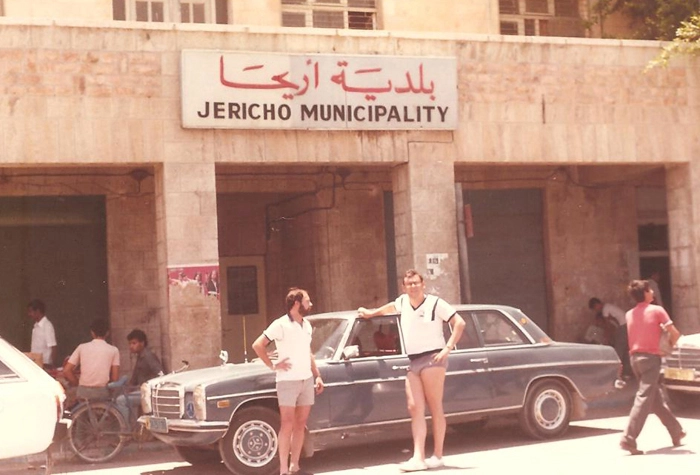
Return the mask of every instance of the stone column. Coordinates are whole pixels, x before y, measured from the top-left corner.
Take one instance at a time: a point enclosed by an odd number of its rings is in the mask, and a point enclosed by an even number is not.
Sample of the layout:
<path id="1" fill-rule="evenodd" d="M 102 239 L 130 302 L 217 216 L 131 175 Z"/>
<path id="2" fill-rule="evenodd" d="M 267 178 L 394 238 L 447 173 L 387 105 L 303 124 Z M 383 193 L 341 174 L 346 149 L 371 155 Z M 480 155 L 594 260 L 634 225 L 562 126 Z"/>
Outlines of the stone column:
<path id="1" fill-rule="evenodd" d="M 193 368 L 217 364 L 221 343 L 221 313 L 218 293 L 197 282 L 198 277 L 203 281 L 218 269 L 219 261 L 216 198 L 215 167 L 213 163 L 164 163 L 156 169 L 156 208 L 158 264 L 162 276 L 161 299 L 165 306 L 161 323 L 162 345 L 167 368 L 171 370 L 179 368 L 182 360 L 188 360 Z"/>
<path id="2" fill-rule="evenodd" d="M 700 269 L 700 256 L 697 243 L 700 242 L 700 213 L 700 195 L 697 191 L 700 187 L 700 165 L 692 164 L 685 164 L 666 167 L 667 208 L 668 212 L 670 260 L 674 315 L 671 315 L 680 331 L 686 334 L 700 331 L 700 308 L 698 282 L 698 269 Z"/>
<path id="3" fill-rule="evenodd" d="M 414 268 L 423 274 L 426 280 L 426 292 L 438 295 L 453 304 L 460 303 L 460 287 L 455 205 L 453 147 L 450 143 L 415 143 L 408 144 L 409 158 L 408 162 L 395 167 L 393 172 L 394 216 L 396 235 L 396 256 L 400 290 L 401 278 L 407 269 Z"/>

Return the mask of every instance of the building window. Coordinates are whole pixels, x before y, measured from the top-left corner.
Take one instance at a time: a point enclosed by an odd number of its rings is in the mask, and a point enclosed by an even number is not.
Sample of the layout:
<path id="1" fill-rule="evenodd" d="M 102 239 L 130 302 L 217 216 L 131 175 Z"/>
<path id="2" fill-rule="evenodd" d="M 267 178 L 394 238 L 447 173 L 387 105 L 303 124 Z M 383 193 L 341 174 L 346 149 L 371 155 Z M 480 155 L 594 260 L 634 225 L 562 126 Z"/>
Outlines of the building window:
<path id="1" fill-rule="evenodd" d="M 555 8 L 555 16 L 560 17 L 579 17 L 579 9 L 578 0 L 555 0 L 554 4 Z"/>
<path id="2" fill-rule="evenodd" d="M 282 26 L 289 27 L 304 27 L 365 30 L 373 30 L 377 28 L 376 19 L 377 15 L 376 0 L 282 0 Z"/>
<path id="3" fill-rule="evenodd" d="M 500 21 L 500 33 L 503 35 L 518 35 L 518 22 L 510 21 Z"/>
<path id="4" fill-rule="evenodd" d="M 535 36 L 581 37 L 585 35 L 584 23 L 580 20 L 579 9 L 579 0 L 499 0 L 501 34 Z"/>
<path id="5" fill-rule="evenodd" d="M 502 14 L 519 14 L 519 0 L 499 0 L 499 12 Z"/>
<path id="6" fill-rule="evenodd" d="M 228 23 L 227 8 L 227 0 L 113 0 L 113 20 L 141 21 L 146 22 L 203 23 Z"/>

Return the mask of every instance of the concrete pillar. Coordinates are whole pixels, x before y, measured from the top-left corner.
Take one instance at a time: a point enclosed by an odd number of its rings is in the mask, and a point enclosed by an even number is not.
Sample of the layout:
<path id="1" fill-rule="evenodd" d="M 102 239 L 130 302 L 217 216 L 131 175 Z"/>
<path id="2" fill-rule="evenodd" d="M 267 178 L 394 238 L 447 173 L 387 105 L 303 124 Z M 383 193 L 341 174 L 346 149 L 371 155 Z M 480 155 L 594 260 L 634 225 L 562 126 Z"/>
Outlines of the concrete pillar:
<path id="1" fill-rule="evenodd" d="M 158 266 L 162 273 L 161 301 L 165 307 L 161 321 L 162 344 L 167 367 L 172 370 L 178 368 L 183 360 L 188 360 L 193 368 L 217 364 L 221 343 L 221 313 L 218 293 L 197 282 L 197 273 L 203 281 L 215 271 L 218 275 L 219 261 L 215 174 L 214 163 L 164 163 L 156 169 L 156 207 Z"/>
<path id="2" fill-rule="evenodd" d="M 667 167 L 666 172 L 667 207 L 668 211 L 670 262 L 674 314 L 672 318 L 681 332 L 686 334 L 700 331 L 700 298 L 698 286 L 698 269 L 700 269 L 700 253 L 698 247 L 700 240 L 700 195 L 697 191 L 700 183 L 700 165 L 694 163 Z"/>
<path id="3" fill-rule="evenodd" d="M 456 304 L 460 302 L 460 286 L 454 186 L 455 180 L 452 143 L 409 143 L 409 162 L 395 167 L 392 178 L 394 195 L 394 215 L 396 235 L 396 254 L 399 282 L 407 269 L 414 268 L 423 274 L 426 280 L 426 292 L 438 295 L 451 303 Z"/>

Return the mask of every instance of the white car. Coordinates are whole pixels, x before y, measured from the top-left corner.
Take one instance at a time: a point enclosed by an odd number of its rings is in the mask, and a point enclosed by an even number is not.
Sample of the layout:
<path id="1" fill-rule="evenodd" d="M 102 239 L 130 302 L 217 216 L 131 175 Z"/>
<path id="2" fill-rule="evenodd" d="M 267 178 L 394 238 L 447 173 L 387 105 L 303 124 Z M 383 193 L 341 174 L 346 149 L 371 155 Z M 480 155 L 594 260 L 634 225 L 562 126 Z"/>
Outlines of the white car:
<path id="1" fill-rule="evenodd" d="M 680 337 L 671 355 L 665 357 L 666 367 L 662 369 L 666 391 L 671 403 L 678 409 L 689 407 L 697 407 L 700 403 L 700 333 L 685 335 Z"/>
<path id="2" fill-rule="evenodd" d="M 0 460 L 42 452 L 49 447 L 60 424 L 66 394 L 62 386 L 29 358 L 6 341 L 0 337 L 0 429 Z"/>

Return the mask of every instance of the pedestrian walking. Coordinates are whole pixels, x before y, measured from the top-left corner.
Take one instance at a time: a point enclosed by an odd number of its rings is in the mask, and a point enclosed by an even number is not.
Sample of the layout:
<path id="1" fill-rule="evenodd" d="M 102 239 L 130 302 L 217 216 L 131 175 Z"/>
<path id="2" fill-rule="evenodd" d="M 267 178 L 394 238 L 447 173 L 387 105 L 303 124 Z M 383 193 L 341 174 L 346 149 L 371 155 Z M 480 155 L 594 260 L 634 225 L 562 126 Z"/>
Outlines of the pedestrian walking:
<path id="1" fill-rule="evenodd" d="M 627 427 L 620 442 L 620 447 L 634 455 L 644 453 L 637 448 L 636 440 L 642 429 L 649 414 L 653 413 L 658 417 L 669 432 L 674 447 L 680 446 L 686 433 L 669 408 L 662 391 L 660 379 L 661 363 L 661 353 L 659 347 L 659 342 L 663 327 L 671 334 L 671 342 L 674 346 L 680 335 L 664 308 L 653 304 L 654 293 L 647 280 L 632 280 L 628 287 L 629 294 L 638 304 L 626 313 L 626 318 L 632 370 L 639 382 L 639 387 L 631 410 Z"/>
<path id="2" fill-rule="evenodd" d="M 465 326 L 465 322 L 452 306 L 438 296 L 425 294 L 425 285 L 423 277 L 415 270 L 411 269 L 406 272 L 403 278 L 404 293 L 395 300 L 375 309 L 358 308 L 359 317 L 366 318 L 400 312 L 400 320 L 407 353 L 410 361 L 406 381 L 406 392 L 408 409 L 411 417 L 411 423 L 414 446 L 413 457 L 399 466 L 401 471 L 409 472 L 442 467 L 444 463 L 442 458 L 446 427 L 443 405 L 444 384 L 449 354 L 459 340 Z M 429 459 L 425 458 L 425 444 L 427 433 L 427 425 L 425 417 L 426 403 L 432 416 L 433 454 Z M 451 322 L 453 330 L 449 340 L 445 342 L 443 330 L 443 322 Z"/>
<path id="3" fill-rule="evenodd" d="M 271 369 L 276 372 L 276 386 L 281 423 L 278 438 L 278 445 L 281 475 L 294 474 L 300 471 L 299 462 L 303 445 L 305 427 L 315 396 L 323 391 L 323 382 L 311 350 L 312 326 L 304 317 L 310 313 L 312 304 L 307 291 L 299 288 L 290 288 L 285 299 L 287 313 L 274 321 L 267 328 L 255 341 L 252 346 L 259 358 Z M 275 340 L 278 358 L 274 364 L 266 350 L 267 345 Z"/>

